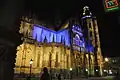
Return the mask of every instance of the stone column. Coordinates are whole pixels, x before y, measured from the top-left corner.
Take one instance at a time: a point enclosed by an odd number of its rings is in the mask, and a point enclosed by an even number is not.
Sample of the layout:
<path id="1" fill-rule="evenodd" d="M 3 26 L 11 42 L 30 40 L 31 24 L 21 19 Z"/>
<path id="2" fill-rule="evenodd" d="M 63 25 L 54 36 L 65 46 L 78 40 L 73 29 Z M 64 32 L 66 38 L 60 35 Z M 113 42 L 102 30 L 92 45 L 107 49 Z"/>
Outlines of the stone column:
<path id="1" fill-rule="evenodd" d="M 92 63 L 91 61 L 92 71 L 92 75 L 94 75 L 94 55 L 91 55 Z"/>
<path id="2" fill-rule="evenodd" d="M 71 65 L 71 57 L 70 50 L 68 50 L 69 61 L 68 59 L 69 63 L 69 67 L 68 68 L 69 70 L 72 66 Z"/>
<path id="3" fill-rule="evenodd" d="M 60 69 L 62 69 L 62 53 L 63 55 L 62 51 L 62 47 L 60 47 Z"/>
<path id="4" fill-rule="evenodd" d="M 45 54 L 45 45 L 43 45 L 43 53 L 42 57 L 43 55 L 42 62 L 42 68 L 45 67 L 45 62 L 44 64 L 45 60 L 44 56 Z"/>

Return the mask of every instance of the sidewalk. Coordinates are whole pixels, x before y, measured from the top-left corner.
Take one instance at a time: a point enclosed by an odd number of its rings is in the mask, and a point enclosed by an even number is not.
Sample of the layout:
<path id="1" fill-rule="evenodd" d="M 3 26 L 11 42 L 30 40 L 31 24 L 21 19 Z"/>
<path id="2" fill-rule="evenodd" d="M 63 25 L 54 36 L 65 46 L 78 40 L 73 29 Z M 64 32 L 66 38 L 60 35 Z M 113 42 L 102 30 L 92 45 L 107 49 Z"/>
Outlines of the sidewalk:
<path id="1" fill-rule="evenodd" d="M 89 79 L 81 78 L 78 78 L 74 79 L 60 79 L 63 80 L 87 80 Z M 59 80 L 57 79 L 51 79 L 54 80 Z"/>
<path id="2" fill-rule="evenodd" d="M 86 79 L 78 78 L 80 79 L 60 79 L 63 80 L 88 80 Z M 19 79 L 21 78 L 17 79 L 13 79 L 16 80 L 28 80 L 24 78 Z M 40 80 L 38 79 L 30 79 L 33 80 Z M 59 80 L 57 79 L 51 79 L 54 80 Z"/>

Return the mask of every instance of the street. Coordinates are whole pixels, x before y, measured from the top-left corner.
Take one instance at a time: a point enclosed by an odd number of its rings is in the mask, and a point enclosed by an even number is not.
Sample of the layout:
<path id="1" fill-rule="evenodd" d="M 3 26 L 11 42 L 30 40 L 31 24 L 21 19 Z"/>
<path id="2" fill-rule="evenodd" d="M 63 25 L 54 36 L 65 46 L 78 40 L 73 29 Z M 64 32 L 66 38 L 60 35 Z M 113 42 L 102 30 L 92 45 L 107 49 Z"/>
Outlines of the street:
<path id="1" fill-rule="evenodd" d="M 107 76 L 105 77 L 96 77 L 84 78 L 72 79 L 71 80 L 120 80 L 118 79 L 114 79 L 114 76 Z M 63 79 L 65 80 L 69 80 L 71 79 Z"/>
<path id="2" fill-rule="evenodd" d="M 116 78 L 118 79 L 114 78 L 114 76 L 107 76 L 105 77 L 95 77 L 83 78 L 70 79 L 60 79 L 63 80 L 120 80 L 120 79 Z M 27 80 L 24 78 L 16 78 L 18 79 L 13 79 L 16 80 Z M 39 78 L 33 78 L 30 80 L 39 80 Z M 51 79 L 54 80 L 59 80 L 57 79 Z"/>
<path id="3" fill-rule="evenodd" d="M 85 78 L 83 79 L 83 78 L 80 78 L 80 79 L 72 79 L 72 80 L 117 80 L 117 79 L 114 79 L 114 76 L 106 76 L 106 77 L 90 77 L 90 78 L 88 78 L 87 79 Z M 118 80 L 119 80 L 119 79 Z"/>

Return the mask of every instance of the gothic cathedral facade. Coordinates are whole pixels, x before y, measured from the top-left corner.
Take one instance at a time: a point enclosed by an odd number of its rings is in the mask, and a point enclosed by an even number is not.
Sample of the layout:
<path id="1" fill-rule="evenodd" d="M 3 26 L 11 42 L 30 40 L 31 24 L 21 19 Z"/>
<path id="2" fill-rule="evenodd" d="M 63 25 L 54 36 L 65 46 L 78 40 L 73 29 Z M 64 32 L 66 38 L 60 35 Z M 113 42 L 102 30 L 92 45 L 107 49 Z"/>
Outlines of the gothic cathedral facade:
<path id="1" fill-rule="evenodd" d="M 102 75 L 102 57 L 100 45 L 98 27 L 96 18 L 92 16 L 91 11 L 90 13 L 88 7 L 84 7 L 84 9 L 83 16 L 81 20 L 82 24 L 81 25 L 70 20 L 66 23 L 66 25 L 62 27 L 63 28 L 56 31 L 54 29 L 46 28 L 45 26 L 38 24 L 32 19 L 26 18 L 28 17 L 23 17 L 21 21 L 20 30 L 19 32 L 23 35 L 22 37 L 23 43 L 19 46 L 17 48 L 17 54 L 16 58 L 15 69 L 14 67 L 15 74 L 26 73 L 24 74 L 29 74 L 30 64 L 31 63 L 29 63 L 31 59 L 33 60 L 32 69 L 32 73 L 34 74 L 38 74 L 42 71 L 43 67 L 46 67 L 54 73 L 60 72 L 60 71 L 68 73 L 70 70 L 71 68 L 76 75 L 83 74 L 91 75 L 95 75 L 95 72 L 99 72 L 100 75 Z M 97 65 L 99 68 L 94 67 Z"/>

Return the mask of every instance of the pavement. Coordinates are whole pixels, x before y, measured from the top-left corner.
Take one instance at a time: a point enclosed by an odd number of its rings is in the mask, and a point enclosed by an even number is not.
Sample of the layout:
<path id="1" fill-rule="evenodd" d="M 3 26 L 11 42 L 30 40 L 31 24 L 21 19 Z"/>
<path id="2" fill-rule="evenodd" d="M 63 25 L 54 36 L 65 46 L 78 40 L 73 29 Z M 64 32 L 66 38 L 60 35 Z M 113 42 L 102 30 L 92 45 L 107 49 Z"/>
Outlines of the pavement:
<path id="1" fill-rule="evenodd" d="M 73 79 L 74 80 L 120 80 L 120 79 L 114 79 L 114 76 L 107 76 L 105 77 L 91 77 L 85 78 Z"/>
<path id="2" fill-rule="evenodd" d="M 65 80 L 120 80 L 120 79 L 114 79 L 114 76 L 107 76 L 105 77 L 92 77 L 86 78 L 82 78 L 70 79 L 62 79 Z"/>
<path id="3" fill-rule="evenodd" d="M 119 78 L 116 78 L 114 79 L 114 76 L 107 76 L 105 77 L 95 77 L 83 78 L 70 79 L 60 79 L 62 80 L 120 80 Z M 23 79 L 13 79 L 16 80 L 27 80 L 25 78 Z M 31 79 L 34 80 L 40 80 L 38 79 Z M 54 80 L 59 80 L 57 79 L 51 79 Z"/>

